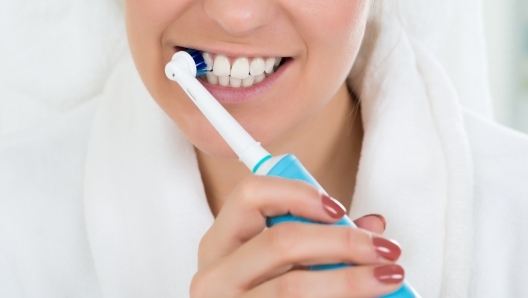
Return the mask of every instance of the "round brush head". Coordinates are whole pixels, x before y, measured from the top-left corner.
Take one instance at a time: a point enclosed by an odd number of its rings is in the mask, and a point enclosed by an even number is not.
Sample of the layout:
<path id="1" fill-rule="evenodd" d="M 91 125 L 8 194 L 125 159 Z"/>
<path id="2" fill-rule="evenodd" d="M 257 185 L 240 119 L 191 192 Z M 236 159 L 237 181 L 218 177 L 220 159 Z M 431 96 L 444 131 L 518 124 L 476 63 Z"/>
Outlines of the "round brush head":
<path id="1" fill-rule="evenodd" d="M 191 55 L 195 63 L 197 72 L 196 73 L 196 77 L 206 74 L 207 72 L 206 67 L 207 69 L 207 65 L 200 51 L 193 49 L 187 49 L 186 52 Z"/>

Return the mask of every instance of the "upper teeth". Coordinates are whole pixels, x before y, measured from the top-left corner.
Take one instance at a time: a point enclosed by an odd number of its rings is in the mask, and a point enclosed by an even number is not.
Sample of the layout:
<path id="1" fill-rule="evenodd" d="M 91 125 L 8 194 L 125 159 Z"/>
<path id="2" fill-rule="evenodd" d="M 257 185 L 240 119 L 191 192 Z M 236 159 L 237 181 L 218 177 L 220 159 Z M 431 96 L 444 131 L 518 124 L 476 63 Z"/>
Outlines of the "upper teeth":
<path id="1" fill-rule="evenodd" d="M 249 70 L 250 72 L 248 59 L 244 57 L 238 57 L 234 62 L 231 68 L 231 70 L 230 74 L 232 78 L 241 79 L 246 79 L 249 75 Z"/>
<path id="2" fill-rule="evenodd" d="M 275 63 L 275 58 L 273 57 L 269 57 L 271 58 L 266 59 L 265 66 L 265 72 L 269 74 L 273 72 L 274 65 Z"/>
<path id="3" fill-rule="evenodd" d="M 270 57 L 264 60 L 262 57 L 257 57 L 250 59 L 246 57 L 237 57 L 232 64 L 227 56 L 219 54 L 215 56 L 213 61 L 213 55 L 203 51 L 203 56 L 209 71 L 206 76 L 209 83 L 214 84 L 219 84 L 223 86 L 239 87 L 242 86 L 247 87 L 260 82 L 266 77 L 265 73 L 269 75 L 273 73 L 280 62 L 281 58 Z"/>
<path id="4" fill-rule="evenodd" d="M 213 73 L 218 76 L 229 76 L 230 74 L 230 64 L 229 60 L 226 56 L 222 55 L 217 55 L 214 61 L 213 69 Z"/>
<path id="5" fill-rule="evenodd" d="M 254 76 L 258 75 L 263 73 L 265 69 L 265 63 L 263 59 L 259 57 L 253 59 L 250 65 L 250 74 Z"/>

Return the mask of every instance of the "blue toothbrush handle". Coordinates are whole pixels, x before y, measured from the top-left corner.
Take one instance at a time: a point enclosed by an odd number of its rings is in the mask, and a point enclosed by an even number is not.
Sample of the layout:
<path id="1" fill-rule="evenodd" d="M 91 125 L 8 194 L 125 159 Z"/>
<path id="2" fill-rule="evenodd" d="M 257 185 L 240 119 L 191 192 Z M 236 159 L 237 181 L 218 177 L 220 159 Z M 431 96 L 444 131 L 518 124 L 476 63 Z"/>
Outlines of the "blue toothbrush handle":
<path id="1" fill-rule="evenodd" d="M 302 165 L 298 159 L 293 155 L 289 154 L 284 156 L 280 161 L 276 163 L 266 175 L 304 181 L 322 190 L 323 189 L 318 183 Z M 289 214 L 281 216 L 267 218 L 267 226 L 271 227 L 277 224 L 285 222 L 301 222 L 315 224 L 322 224 L 295 216 Z M 404 282 L 401 288 L 397 291 L 388 295 L 382 297 L 384 298 L 402 298 L 419 297 L 406 281 Z M 326 270 L 337 269 L 354 265 L 346 264 L 332 264 L 330 265 L 315 265 L 310 267 L 310 270 Z M 345 215 L 341 220 L 333 225 L 342 226 L 348 226 L 356 228 L 356 225 Z"/>

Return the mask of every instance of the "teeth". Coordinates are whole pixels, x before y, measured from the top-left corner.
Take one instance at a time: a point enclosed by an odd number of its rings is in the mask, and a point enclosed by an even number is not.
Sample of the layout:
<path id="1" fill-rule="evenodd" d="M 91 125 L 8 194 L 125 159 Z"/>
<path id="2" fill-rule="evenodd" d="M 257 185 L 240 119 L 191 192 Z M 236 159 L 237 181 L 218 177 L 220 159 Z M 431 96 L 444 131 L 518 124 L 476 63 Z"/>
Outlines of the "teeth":
<path id="1" fill-rule="evenodd" d="M 275 58 L 273 57 L 269 57 L 271 58 L 267 58 L 265 64 L 265 72 L 269 74 L 272 73 L 273 69 L 275 65 Z"/>
<path id="2" fill-rule="evenodd" d="M 230 80 L 230 86 L 233 87 L 237 88 L 241 86 L 242 82 L 242 80 L 237 78 L 231 77 Z"/>
<path id="3" fill-rule="evenodd" d="M 254 76 L 259 75 L 263 73 L 265 69 L 265 62 L 262 58 L 258 57 L 253 59 L 250 65 L 250 74 Z"/>
<path id="4" fill-rule="evenodd" d="M 213 69 L 213 61 L 210 54 L 206 52 L 205 51 L 202 55 L 207 66 L 206 70 L 210 71 L 211 70 Z"/>
<path id="5" fill-rule="evenodd" d="M 207 79 L 210 84 L 218 85 L 218 76 L 216 76 L 213 72 L 209 71 L 206 74 Z"/>
<path id="6" fill-rule="evenodd" d="M 209 71 L 206 74 L 207 82 L 214 85 L 218 85 L 226 87 L 230 86 L 235 88 L 242 87 L 248 87 L 261 82 L 268 76 L 274 73 L 278 66 L 282 62 L 282 57 L 271 57 L 264 59 L 261 57 L 256 57 L 250 60 L 246 57 L 240 57 L 234 60 L 233 65 L 231 65 L 228 57 L 220 54 L 216 55 L 207 52 L 203 52 L 202 55 Z"/>
<path id="7" fill-rule="evenodd" d="M 232 78 L 240 79 L 244 79 L 248 77 L 249 73 L 249 65 L 248 58 L 244 57 L 240 57 L 235 60 L 231 69 L 231 73 L 230 74 Z"/>
<path id="8" fill-rule="evenodd" d="M 229 59 L 224 55 L 217 55 L 214 61 L 213 72 L 216 75 L 220 77 L 223 76 L 229 76 L 230 74 L 230 68 L 231 70 Z"/>
<path id="9" fill-rule="evenodd" d="M 266 77 L 264 73 L 261 74 L 256 76 L 255 79 L 255 83 L 259 83 L 263 81 Z"/>
<path id="10" fill-rule="evenodd" d="M 219 78 L 218 76 L 218 81 L 220 86 L 228 87 L 227 86 L 229 85 L 230 77 L 228 76 L 220 76 Z"/>
<path id="11" fill-rule="evenodd" d="M 253 85 L 255 81 L 255 76 L 251 75 L 250 74 L 247 78 L 242 81 L 242 86 L 245 87 L 249 87 Z"/>

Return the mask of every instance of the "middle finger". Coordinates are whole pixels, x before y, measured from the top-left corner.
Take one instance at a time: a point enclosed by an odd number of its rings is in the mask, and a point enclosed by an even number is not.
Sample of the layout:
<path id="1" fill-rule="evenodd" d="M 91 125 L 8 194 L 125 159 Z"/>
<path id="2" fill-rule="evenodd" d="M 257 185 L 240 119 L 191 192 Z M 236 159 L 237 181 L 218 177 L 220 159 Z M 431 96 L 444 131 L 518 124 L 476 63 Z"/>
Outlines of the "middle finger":
<path id="1" fill-rule="evenodd" d="M 226 268 L 222 271 L 229 275 L 231 280 L 243 287 L 251 287 L 268 279 L 288 271 L 295 265 L 309 266 L 308 265 L 345 263 L 350 264 L 388 264 L 397 260 L 402 252 L 398 244 L 380 236 L 372 234 L 361 229 L 354 229 L 349 227 L 298 223 L 282 223 L 251 239 L 230 255 L 223 259 Z"/>

